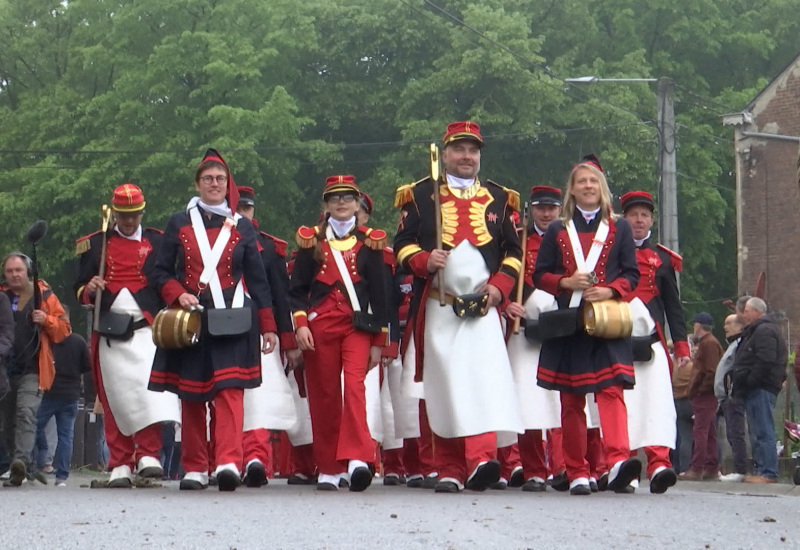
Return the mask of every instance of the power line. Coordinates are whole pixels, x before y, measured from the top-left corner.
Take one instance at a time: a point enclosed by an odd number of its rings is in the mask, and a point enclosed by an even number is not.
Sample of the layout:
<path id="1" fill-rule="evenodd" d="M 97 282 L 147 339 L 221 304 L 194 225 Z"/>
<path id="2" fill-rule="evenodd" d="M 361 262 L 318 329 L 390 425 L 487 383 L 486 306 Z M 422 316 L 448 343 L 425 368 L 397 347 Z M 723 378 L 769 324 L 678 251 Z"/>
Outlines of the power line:
<path id="1" fill-rule="evenodd" d="M 690 176 L 680 171 L 676 173 L 682 177 L 699 183 L 713 187 L 730 192 L 735 193 L 735 189 L 734 189 L 716 184 Z"/>

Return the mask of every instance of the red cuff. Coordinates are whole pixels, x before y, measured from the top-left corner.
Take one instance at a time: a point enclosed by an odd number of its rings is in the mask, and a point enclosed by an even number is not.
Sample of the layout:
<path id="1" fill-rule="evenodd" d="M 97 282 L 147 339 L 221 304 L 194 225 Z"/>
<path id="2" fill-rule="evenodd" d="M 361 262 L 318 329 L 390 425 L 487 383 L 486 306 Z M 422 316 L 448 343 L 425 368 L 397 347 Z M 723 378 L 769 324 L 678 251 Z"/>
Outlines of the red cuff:
<path id="1" fill-rule="evenodd" d="M 676 341 L 672 344 L 674 344 L 674 355 L 677 357 L 690 357 L 690 353 L 689 346 L 687 341 Z"/>
<path id="2" fill-rule="evenodd" d="M 279 336 L 280 347 L 282 351 L 286 351 L 290 350 L 297 349 L 297 345 L 295 336 L 293 332 L 285 333 L 287 332 L 281 332 Z"/>
<path id="3" fill-rule="evenodd" d="M 381 357 L 387 357 L 393 359 L 397 358 L 399 353 L 399 342 L 390 342 L 390 344 L 382 349 Z"/>
<path id="4" fill-rule="evenodd" d="M 78 300 L 81 304 L 88 305 L 94 304 L 90 297 L 88 289 L 88 285 L 85 285 L 80 288 L 80 293 L 78 297 Z"/>
<path id="5" fill-rule="evenodd" d="M 561 279 L 566 278 L 566 275 L 550 273 L 546 273 L 541 276 L 537 287 L 546 292 L 556 296 L 561 294 L 565 291 L 558 286 Z"/>
<path id="6" fill-rule="evenodd" d="M 270 332 L 275 333 L 277 332 L 277 325 L 276 325 L 272 310 L 271 308 L 263 308 L 258 310 L 258 317 L 259 321 L 260 333 L 262 334 Z"/>
<path id="7" fill-rule="evenodd" d="M 373 335 L 371 339 L 371 346 L 385 347 L 390 344 L 389 339 L 389 334 L 388 327 L 382 327 L 382 331 L 379 333 Z"/>
<path id="8" fill-rule="evenodd" d="M 166 282 L 161 289 L 161 295 L 165 302 L 169 306 L 174 305 L 177 301 L 180 295 L 188 291 L 177 280 L 173 279 Z"/>
<path id="9" fill-rule="evenodd" d="M 499 289 L 502 295 L 502 299 L 505 300 L 512 292 L 516 282 L 514 277 L 504 272 L 498 272 L 491 276 L 488 283 Z"/>
<path id="10" fill-rule="evenodd" d="M 295 329 L 302 327 L 308 327 L 308 320 L 307 313 L 304 311 L 293 312 L 293 320 Z"/>
<path id="11" fill-rule="evenodd" d="M 431 252 L 422 251 L 413 255 L 407 262 L 410 269 L 415 276 L 423 278 L 427 278 L 431 275 L 427 268 L 427 262 Z"/>
<path id="12" fill-rule="evenodd" d="M 625 279 L 619 278 L 606 286 L 614 290 L 618 293 L 620 299 L 624 301 L 626 300 L 631 291 L 630 283 Z"/>

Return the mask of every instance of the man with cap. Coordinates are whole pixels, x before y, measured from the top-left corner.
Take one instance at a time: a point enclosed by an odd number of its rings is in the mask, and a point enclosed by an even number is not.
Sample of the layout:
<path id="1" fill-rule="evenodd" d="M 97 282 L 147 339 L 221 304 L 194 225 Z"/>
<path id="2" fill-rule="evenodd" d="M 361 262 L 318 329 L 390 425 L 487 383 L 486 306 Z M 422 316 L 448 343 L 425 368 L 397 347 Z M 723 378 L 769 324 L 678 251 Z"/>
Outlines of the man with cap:
<path id="1" fill-rule="evenodd" d="M 560 408 L 558 392 L 543 389 L 537 385 L 534 365 L 538 365 L 541 345 L 535 338 L 527 339 L 523 331 L 528 331 L 528 337 L 532 336 L 537 327 L 539 314 L 544 311 L 555 310 L 557 306 L 554 295 L 534 288 L 532 277 L 542 239 L 549 225 L 561 215 L 562 194 L 559 189 L 548 186 L 535 186 L 531 188 L 529 212 L 531 220 L 528 227 L 525 257 L 522 304 L 508 301 L 505 312 L 512 322 L 517 317 L 524 317 L 526 327 L 519 334 L 510 336 L 508 348 L 518 395 L 521 404 L 525 432 L 518 437 L 522 473 L 525 481 L 521 490 L 528 492 L 542 492 L 546 490 L 547 468 L 544 452 L 542 429 L 560 428 Z"/>
<path id="2" fill-rule="evenodd" d="M 248 389 L 244 391 L 244 423 L 243 446 L 244 453 L 243 482 L 247 487 L 259 487 L 267 483 L 267 477 L 273 473 L 270 430 L 286 430 L 297 421 L 288 380 L 285 374 L 282 358 L 278 352 L 267 355 L 262 355 L 262 384 L 258 388 Z M 302 357 L 295 340 L 288 297 L 289 278 L 286 265 L 287 247 L 288 243 L 262 231 L 254 217 L 255 207 L 255 192 L 251 187 L 238 186 L 239 196 L 237 213 L 251 220 L 257 232 L 257 239 L 262 259 L 272 293 L 273 311 L 278 329 L 280 352 L 286 354 L 289 366 L 297 366 Z"/>
<path id="3" fill-rule="evenodd" d="M 644 448 L 647 459 L 647 470 L 651 493 L 662 493 L 675 484 L 677 478 L 669 457 L 670 449 L 675 447 L 676 435 L 676 414 L 672 391 L 670 358 L 664 335 L 665 321 L 668 325 L 675 350 L 676 363 L 680 366 L 689 362 L 689 350 L 684 317 L 677 284 L 676 272 L 682 271 L 682 258 L 676 253 L 652 241 L 651 236 L 655 206 L 651 195 L 643 191 L 631 191 L 621 197 L 622 212 L 632 229 L 640 275 L 637 287 L 628 297 L 634 322 L 633 335 L 635 387 L 624 392 L 628 415 L 630 449 Z"/>
<path id="4" fill-rule="evenodd" d="M 714 393 L 714 382 L 716 369 L 724 353 L 720 343 L 711 332 L 713 328 L 713 318 L 708 312 L 699 312 L 692 320 L 695 338 L 697 342 L 697 350 L 694 357 L 688 392 L 691 402 L 694 421 L 692 433 L 694 446 L 689 469 L 680 475 L 679 479 L 688 481 L 719 480 L 719 470 L 716 423 L 717 400 Z"/>
<path id="5" fill-rule="evenodd" d="M 490 181 L 478 179 L 483 141 L 479 126 L 473 122 L 455 122 L 448 125 L 443 141 L 444 176 L 437 182 L 428 177 L 397 189 L 395 205 L 403 209 L 394 248 L 399 264 L 414 275 L 414 296 L 404 346 L 414 346 L 415 381 L 423 383 L 428 420 L 435 437 L 437 467 L 439 478 L 435 491 L 455 494 L 465 488 L 481 491 L 500 479 L 500 463 L 495 459 L 497 446 L 505 446 L 524 430 L 497 308 L 511 293 L 522 265 L 520 244 L 512 215 L 519 210 L 519 194 Z M 436 203 L 440 206 L 441 228 L 436 227 Z"/>
<path id="6" fill-rule="evenodd" d="M 341 485 L 349 484 L 350 491 L 364 491 L 372 482 L 372 474 L 367 465 L 375 459 L 375 447 L 367 424 L 365 382 L 369 370 L 381 363 L 381 351 L 388 343 L 388 307 L 385 263 L 382 255 L 388 238 L 384 231 L 357 225 L 356 216 L 360 192 L 353 175 L 339 175 L 328 177 L 322 195 L 325 206 L 324 222 L 314 227 L 300 227 L 295 235 L 299 248 L 290 285 L 290 301 L 293 312 L 297 342 L 304 354 L 308 400 L 312 421 L 314 457 L 319 471 L 317 490 L 334 491 Z"/>
<path id="7" fill-rule="evenodd" d="M 93 375 L 99 399 L 104 409 L 104 432 L 109 449 L 110 487 L 131 487 L 134 472 L 143 477 L 160 478 L 164 472 L 159 458 L 162 445 L 161 421 L 181 421 L 178 400 L 175 395 L 150 392 L 147 388 L 151 366 L 156 349 L 152 339 L 151 325 L 156 314 L 164 305 L 156 289 L 148 285 L 147 278 L 153 267 L 155 256 L 152 252 L 161 246 L 162 232 L 141 226 L 146 204 L 145 198 L 139 186 L 127 183 L 114 189 L 111 204 L 113 224 L 105 234 L 97 232 L 78 239 L 76 249 L 79 259 L 79 272 L 75 287 L 78 300 L 83 304 L 94 304 L 97 291 L 101 293 L 99 331 L 92 334 Z M 110 329 L 108 322 L 112 317 L 121 319 L 126 328 L 122 334 Z M 104 276 L 100 278 L 101 256 L 104 238 L 106 242 Z"/>

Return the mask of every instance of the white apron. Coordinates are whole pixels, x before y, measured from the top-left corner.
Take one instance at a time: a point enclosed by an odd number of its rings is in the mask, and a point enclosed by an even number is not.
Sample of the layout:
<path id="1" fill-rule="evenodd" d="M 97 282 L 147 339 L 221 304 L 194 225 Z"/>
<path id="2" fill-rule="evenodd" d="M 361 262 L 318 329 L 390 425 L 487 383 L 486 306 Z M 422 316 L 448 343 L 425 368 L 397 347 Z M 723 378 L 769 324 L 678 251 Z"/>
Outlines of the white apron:
<path id="1" fill-rule="evenodd" d="M 281 351 L 278 344 L 271 354 L 261 354 L 261 365 L 262 383 L 258 388 L 244 389 L 244 417 L 243 432 L 258 429 L 285 430 L 293 426 L 297 422 L 297 417 L 290 387 L 281 358 Z"/>
<path id="2" fill-rule="evenodd" d="M 518 397 L 520 403 L 524 428 L 530 430 L 538 429 L 543 430 L 560 427 L 560 392 L 545 389 L 537 385 L 537 370 L 541 348 L 541 344 L 527 341 L 522 327 L 519 334 L 511 334 L 508 345 L 508 353 Z M 558 306 L 554 296 L 536 288 L 524 304 L 527 319 L 538 320 L 540 313 L 556 310 Z"/>
<path id="3" fill-rule="evenodd" d="M 154 392 L 147 389 L 156 348 L 152 339 L 152 329 L 148 326 L 136 330 L 132 338 L 126 341 L 112 340 L 101 337 L 98 346 L 100 370 L 104 389 L 114 419 L 121 433 L 126 436 L 130 436 L 146 427 L 158 422 L 169 421 L 180 422 L 181 418 L 178 395 L 170 392 Z M 141 310 L 129 290 L 125 287 L 118 294 L 110 308 L 112 312 L 132 315 L 136 323 L 144 318 Z"/>
<path id="4" fill-rule="evenodd" d="M 402 359 L 401 392 L 404 397 L 409 398 L 424 399 L 424 389 L 423 382 L 415 382 L 416 370 L 416 348 L 412 329 L 409 336 L 409 342 L 405 354 Z"/>
<path id="5" fill-rule="evenodd" d="M 676 437 L 676 413 L 673 398 L 668 359 L 663 345 L 657 341 L 651 345 L 653 353 L 652 360 L 645 362 L 634 362 L 634 368 L 636 383 L 633 389 L 624 391 L 624 398 L 627 409 L 629 442 L 631 450 L 649 446 L 661 446 L 674 448 Z M 635 298 L 630 304 L 633 323 L 632 337 L 649 336 L 655 332 L 655 324 L 646 306 L 639 298 Z"/>
<path id="6" fill-rule="evenodd" d="M 293 372 L 287 378 L 290 389 L 295 411 L 296 421 L 293 425 L 286 429 L 287 435 L 292 445 L 297 447 L 313 443 L 313 438 L 310 414 L 307 398 L 301 397 L 298 385 Z"/>
<path id="7" fill-rule="evenodd" d="M 494 307 L 486 316 L 469 319 L 457 319 L 451 306 L 440 307 L 438 300 L 430 298 L 426 305 L 424 356 L 424 382 L 428 417 L 432 431 L 441 437 L 452 438 L 492 432 L 524 432 L 520 410 L 498 312 Z M 467 241 L 463 241 L 449 253 L 444 273 L 445 290 L 448 294 L 457 295 L 472 293 L 488 281 L 490 275 L 480 251 Z M 502 439 L 504 434 L 498 433 L 498 440 Z"/>
<path id="8" fill-rule="evenodd" d="M 371 438 L 375 441 L 379 442 L 383 441 L 385 430 L 382 410 L 380 380 L 380 369 L 383 368 L 379 365 L 370 370 L 367 374 L 364 381 L 365 389 L 366 412 L 367 424 L 370 432 Z M 342 374 L 342 388 L 344 388 L 344 378 Z"/>
<path id="9" fill-rule="evenodd" d="M 415 438 L 420 437 L 419 406 L 420 399 L 416 397 L 407 397 L 403 392 L 403 386 L 404 368 L 403 363 L 399 358 L 392 361 L 385 371 L 384 386 L 391 402 L 393 417 L 394 437 L 398 439 Z"/>

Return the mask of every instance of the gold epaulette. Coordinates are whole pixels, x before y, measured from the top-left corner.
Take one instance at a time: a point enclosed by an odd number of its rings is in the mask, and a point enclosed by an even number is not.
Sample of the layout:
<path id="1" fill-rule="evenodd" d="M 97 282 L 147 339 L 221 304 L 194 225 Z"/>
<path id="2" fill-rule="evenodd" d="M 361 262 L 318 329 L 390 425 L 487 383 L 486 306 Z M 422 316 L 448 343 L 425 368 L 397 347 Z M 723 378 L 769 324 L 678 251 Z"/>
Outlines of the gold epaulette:
<path id="1" fill-rule="evenodd" d="M 402 207 L 413 199 L 413 190 L 416 185 L 430 178 L 426 177 L 413 183 L 401 186 L 397 188 L 394 203 L 394 207 L 398 208 Z"/>
<path id="2" fill-rule="evenodd" d="M 318 227 L 313 227 L 301 226 L 296 233 L 296 242 L 298 246 L 303 249 L 311 248 L 316 246 L 317 240 Z"/>
<path id="3" fill-rule="evenodd" d="M 511 209 L 516 212 L 520 212 L 521 206 L 521 200 L 519 192 L 501 185 L 491 180 L 486 179 L 485 183 L 491 184 L 501 189 L 506 193 L 507 197 L 507 202 Z"/>
<path id="4" fill-rule="evenodd" d="M 84 236 L 76 240 L 75 255 L 80 255 L 86 252 L 91 249 L 91 243 L 90 241 L 91 237 L 100 233 L 100 230 L 95 232 Z"/>
<path id="5" fill-rule="evenodd" d="M 374 229 L 364 226 L 360 226 L 359 230 L 365 234 L 366 238 L 364 242 L 365 245 L 374 250 L 382 250 L 387 246 L 388 236 L 386 232 L 380 229 Z"/>

